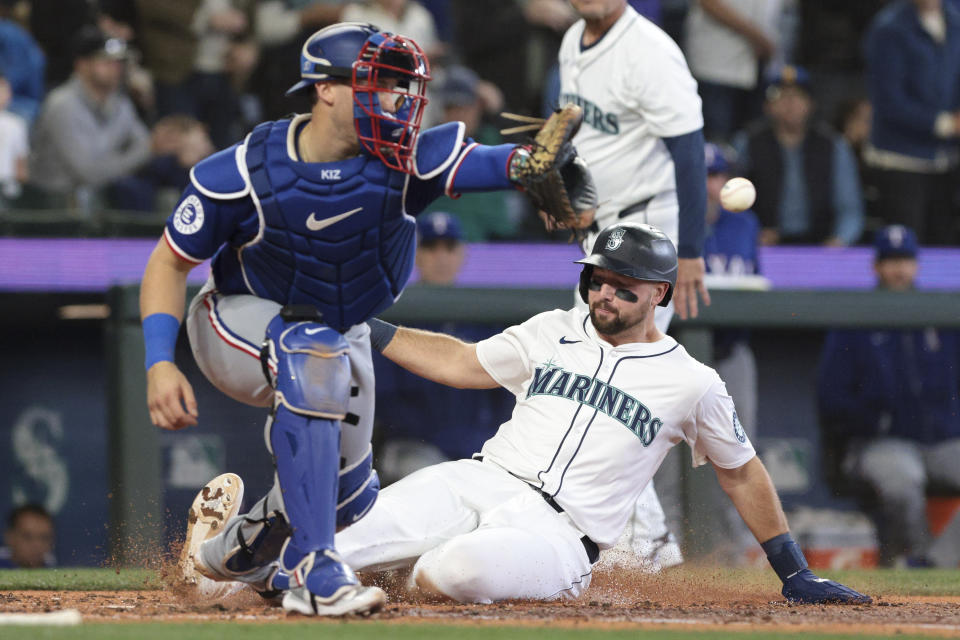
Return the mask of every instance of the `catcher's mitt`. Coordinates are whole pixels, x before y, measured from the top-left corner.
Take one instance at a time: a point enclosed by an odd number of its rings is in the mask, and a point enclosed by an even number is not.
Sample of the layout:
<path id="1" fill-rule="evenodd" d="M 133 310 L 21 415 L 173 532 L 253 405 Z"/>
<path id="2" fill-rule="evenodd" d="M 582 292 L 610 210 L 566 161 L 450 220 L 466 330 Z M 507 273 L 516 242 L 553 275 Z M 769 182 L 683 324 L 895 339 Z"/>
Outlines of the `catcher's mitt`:
<path id="1" fill-rule="evenodd" d="M 543 124 L 530 145 L 519 147 L 511 159 L 510 168 L 510 178 L 521 185 L 535 206 L 546 213 L 560 227 L 573 229 L 576 236 L 592 220 L 592 216 L 580 215 L 597 207 L 596 190 L 589 172 L 584 162 L 576 156 L 576 151 L 570 141 L 577 131 L 582 121 L 582 108 L 573 104 L 568 104 L 556 111 Z M 536 123 L 539 119 L 518 117 L 524 121 Z M 518 127 L 505 132 L 515 132 L 529 127 Z"/>

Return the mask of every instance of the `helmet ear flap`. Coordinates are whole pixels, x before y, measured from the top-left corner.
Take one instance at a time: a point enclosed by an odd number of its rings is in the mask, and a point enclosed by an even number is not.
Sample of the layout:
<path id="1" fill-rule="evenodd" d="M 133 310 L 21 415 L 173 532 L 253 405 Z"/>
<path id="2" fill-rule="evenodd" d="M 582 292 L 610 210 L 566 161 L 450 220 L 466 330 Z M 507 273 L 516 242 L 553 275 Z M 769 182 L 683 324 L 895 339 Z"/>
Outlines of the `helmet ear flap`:
<path id="1" fill-rule="evenodd" d="M 667 281 L 668 289 L 662 300 L 658 303 L 658 307 L 659 306 L 667 307 L 670 302 L 672 298 L 674 288 L 673 284 Z"/>
<path id="2" fill-rule="evenodd" d="M 580 274 L 579 289 L 580 296 L 584 303 L 588 304 L 588 297 L 589 283 L 592 276 L 593 269 L 593 265 L 585 264 Z"/>

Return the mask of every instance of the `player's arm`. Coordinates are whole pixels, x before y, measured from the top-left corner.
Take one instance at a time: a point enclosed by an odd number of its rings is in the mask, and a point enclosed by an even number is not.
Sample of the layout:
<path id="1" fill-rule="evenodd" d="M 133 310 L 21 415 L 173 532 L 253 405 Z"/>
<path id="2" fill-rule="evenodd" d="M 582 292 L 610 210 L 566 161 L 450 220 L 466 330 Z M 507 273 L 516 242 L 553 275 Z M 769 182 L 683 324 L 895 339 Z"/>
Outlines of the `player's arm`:
<path id="1" fill-rule="evenodd" d="M 768 560 L 783 583 L 782 593 L 791 602 L 814 604 L 832 602 L 836 603 L 859 604 L 871 602 L 871 598 L 839 583 L 818 577 L 809 570 L 807 562 L 799 546 L 789 533 L 787 522 L 774 486 L 764 466 L 758 457 L 754 457 L 741 467 L 726 469 L 714 465 L 721 486 L 730 498 L 767 555 Z"/>
<path id="2" fill-rule="evenodd" d="M 174 363 L 174 353 L 179 326 L 184 316 L 187 273 L 197 265 L 178 257 L 168 244 L 165 238 L 161 238 L 149 258 L 141 284 L 140 307 L 145 342 L 147 377 L 147 402 L 152 423 L 159 427 L 173 430 L 197 424 L 197 405 L 192 387 Z"/>
<path id="3" fill-rule="evenodd" d="M 194 183 L 185 189 L 181 202 L 168 220 L 163 236 L 156 246 L 148 261 L 141 287 L 140 306 L 146 356 L 148 406 L 153 423 L 161 428 L 177 429 L 196 424 L 197 409 L 193 390 L 174 362 L 174 354 L 179 326 L 184 316 L 187 273 L 211 255 L 229 238 L 245 208 L 241 199 L 226 201 L 213 199 L 200 192 Z"/>
<path id="4" fill-rule="evenodd" d="M 725 469 L 714 465 L 720 485 L 730 498 L 748 527 L 760 543 L 764 542 L 788 531 L 787 521 L 774 487 L 764 466 L 758 457 L 754 456 L 750 461 L 739 467 L 732 469 Z"/>
<path id="5" fill-rule="evenodd" d="M 452 336 L 404 327 L 399 327 L 375 318 L 367 321 L 371 329 L 370 339 L 372 347 L 378 350 L 386 357 L 407 370 L 424 378 L 452 387 L 482 389 L 495 388 L 499 385 L 482 366 L 477 356 L 475 344 L 466 343 Z"/>
<path id="6" fill-rule="evenodd" d="M 705 232 L 706 190 L 706 176 L 705 157 L 703 152 L 704 140 L 702 128 L 690 133 L 662 138 L 674 163 L 679 213 L 678 274 L 673 300 L 678 316 L 682 319 L 698 317 L 698 293 L 706 305 L 710 305 L 710 297 L 705 285 L 705 265 L 702 255 Z"/>
<path id="7" fill-rule="evenodd" d="M 425 131 L 418 139 L 414 168 L 417 179 L 405 196 L 405 209 L 415 215 L 442 194 L 455 199 L 465 192 L 488 191 L 521 188 L 539 209 L 543 209 L 572 228 L 583 229 L 591 223 L 597 204 L 596 192 L 589 169 L 569 142 L 583 117 L 579 108 L 569 105 L 546 120 L 531 146 L 504 144 L 492 146 L 482 145 L 464 136 L 465 126 L 463 122 L 449 122 Z"/>
<path id="8" fill-rule="evenodd" d="M 739 12 L 723 0 L 700 0 L 700 5 L 704 12 L 720 23 L 743 36 L 750 43 L 759 59 L 764 60 L 771 57 L 775 51 L 776 44 L 761 27 L 747 16 Z"/>

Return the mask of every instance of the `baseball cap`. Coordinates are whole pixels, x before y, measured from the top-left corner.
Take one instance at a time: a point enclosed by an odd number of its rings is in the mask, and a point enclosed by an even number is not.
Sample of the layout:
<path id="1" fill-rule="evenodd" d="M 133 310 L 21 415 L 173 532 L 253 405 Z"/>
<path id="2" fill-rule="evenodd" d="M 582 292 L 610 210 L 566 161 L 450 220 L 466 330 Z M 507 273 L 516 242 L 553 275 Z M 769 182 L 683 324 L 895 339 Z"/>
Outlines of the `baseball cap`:
<path id="1" fill-rule="evenodd" d="M 878 230 L 875 237 L 875 260 L 878 261 L 886 259 L 899 257 L 916 258 L 918 250 L 917 236 L 911 228 L 901 225 L 891 225 Z"/>
<path id="2" fill-rule="evenodd" d="M 125 40 L 118 38 L 108 38 L 99 28 L 92 26 L 86 26 L 78 32 L 74 40 L 74 54 L 76 59 L 82 59 L 100 56 L 116 60 L 126 59 L 128 54 L 128 46 Z"/>
<path id="3" fill-rule="evenodd" d="M 462 231 L 459 223 L 453 215 L 445 212 L 432 212 L 432 213 L 420 215 L 417 219 L 417 227 L 420 243 L 443 239 L 449 239 L 458 242 L 462 241 Z"/>
<path id="4" fill-rule="evenodd" d="M 810 76 L 808 71 L 803 67 L 792 65 L 781 65 L 772 69 L 767 75 L 765 79 L 767 99 L 775 99 L 779 94 L 780 89 L 795 87 L 808 92 L 810 85 Z"/>
<path id="5" fill-rule="evenodd" d="M 725 173 L 729 171 L 730 162 L 723 148 L 719 145 L 707 142 L 704 148 L 706 169 L 708 174 Z"/>
<path id="6" fill-rule="evenodd" d="M 436 101 L 442 106 L 461 106 L 474 103 L 477 99 L 477 86 L 480 80 L 479 76 L 472 70 L 461 65 L 454 65 L 447 68 L 437 85 L 434 93 Z"/>

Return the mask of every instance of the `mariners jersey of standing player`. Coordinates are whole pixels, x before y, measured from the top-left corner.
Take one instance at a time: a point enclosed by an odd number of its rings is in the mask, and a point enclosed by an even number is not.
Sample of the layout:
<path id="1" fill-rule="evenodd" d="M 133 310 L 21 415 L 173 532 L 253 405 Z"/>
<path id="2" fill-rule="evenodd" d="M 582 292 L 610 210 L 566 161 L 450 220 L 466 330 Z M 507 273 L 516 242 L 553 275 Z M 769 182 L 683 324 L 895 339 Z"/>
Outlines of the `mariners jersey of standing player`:
<path id="1" fill-rule="evenodd" d="M 560 50 L 561 104 L 574 102 L 584 109 L 583 123 L 573 141 L 580 155 L 587 162 L 596 183 L 600 202 L 596 218 L 600 230 L 616 222 L 622 211 L 645 208 L 649 215 L 640 220 L 660 228 L 677 244 L 678 226 L 675 166 L 664 139 L 700 131 L 703 126 L 701 104 L 696 85 L 679 48 L 668 35 L 628 6 L 622 16 L 598 41 L 584 48 L 581 43 L 586 23 L 581 19 L 566 32 Z M 679 246 L 682 258 L 687 253 Z"/>
<path id="2" fill-rule="evenodd" d="M 683 439 L 691 446 L 695 466 L 709 461 L 722 468 L 738 468 L 754 457 L 755 451 L 741 425 L 725 385 L 715 371 L 691 357 L 673 338 L 665 337 L 654 343 L 631 343 L 615 347 L 599 338 L 586 312 L 575 310 L 545 312 L 477 344 L 478 360 L 495 381 L 518 398 L 513 415 L 484 446 L 481 453 L 485 462 L 492 462 L 553 497 L 579 528 L 603 549 L 613 545 L 624 528 L 638 498 L 671 447 Z"/>
<path id="3" fill-rule="evenodd" d="M 264 123 L 255 128 L 243 142 L 201 161 L 190 171 L 191 182 L 166 224 L 164 239 L 180 258 L 195 264 L 213 256 L 212 272 L 217 291 L 226 294 L 249 294 L 283 304 L 309 304 L 319 309 L 325 323 L 342 332 L 388 308 L 401 293 L 413 268 L 416 240 L 415 215 L 443 193 L 456 198 L 459 191 L 506 189 L 513 186 L 506 173 L 513 145 L 483 146 L 464 138 L 464 123 L 448 123 L 421 133 L 415 146 L 413 175 L 389 169 L 378 159 L 365 153 L 342 161 L 313 163 L 299 161 L 296 137 L 309 120 L 309 113 L 291 119 Z"/>

